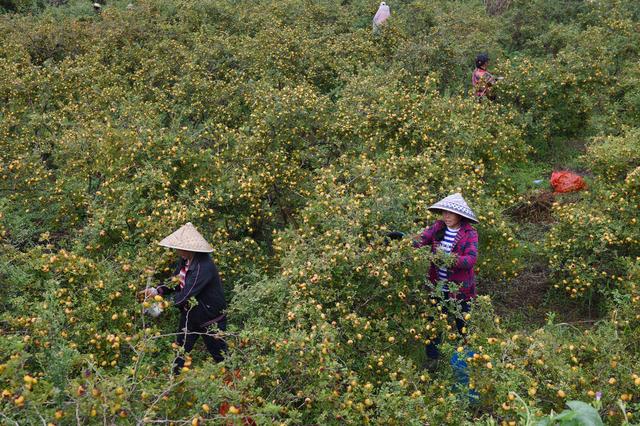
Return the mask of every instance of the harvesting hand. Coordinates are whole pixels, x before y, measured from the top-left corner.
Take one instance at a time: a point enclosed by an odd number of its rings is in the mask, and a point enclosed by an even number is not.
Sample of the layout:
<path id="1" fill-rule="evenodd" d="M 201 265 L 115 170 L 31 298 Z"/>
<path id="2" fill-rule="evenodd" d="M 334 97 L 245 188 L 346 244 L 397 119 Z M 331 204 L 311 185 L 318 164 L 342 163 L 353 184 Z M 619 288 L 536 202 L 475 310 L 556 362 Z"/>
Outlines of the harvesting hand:
<path id="1" fill-rule="evenodd" d="M 153 297 L 159 294 L 156 288 L 154 287 L 149 287 L 139 292 L 138 294 L 144 295 L 145 299 Z"/>

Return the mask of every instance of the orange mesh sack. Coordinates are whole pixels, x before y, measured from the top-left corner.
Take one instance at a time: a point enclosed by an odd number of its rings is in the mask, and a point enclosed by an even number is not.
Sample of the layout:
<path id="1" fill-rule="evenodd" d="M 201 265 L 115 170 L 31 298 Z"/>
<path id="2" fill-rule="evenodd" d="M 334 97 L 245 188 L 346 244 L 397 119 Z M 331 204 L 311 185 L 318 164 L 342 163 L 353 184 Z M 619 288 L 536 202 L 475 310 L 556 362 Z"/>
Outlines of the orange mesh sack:
<path id="1" fill-rule="evenodd" d="M 554 171 L 551 176 L 551 184 L 554 189 L 555 193 L 563 193 L 574 192 L 586 189 L 587 187 L 586 183 L 581 176 L 571 172 L 565 171 Z"/>

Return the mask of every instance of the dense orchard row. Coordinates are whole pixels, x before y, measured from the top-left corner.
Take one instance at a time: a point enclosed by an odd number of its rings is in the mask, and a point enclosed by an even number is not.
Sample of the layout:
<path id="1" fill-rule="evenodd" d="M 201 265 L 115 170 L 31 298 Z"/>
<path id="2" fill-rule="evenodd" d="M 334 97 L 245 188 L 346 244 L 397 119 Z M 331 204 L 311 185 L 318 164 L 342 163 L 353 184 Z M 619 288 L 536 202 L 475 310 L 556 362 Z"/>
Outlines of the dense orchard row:
<path id="1" fill-rule="evenodd" d="M 112 0 L 97 15 L 89 2 L 73 0 L 57 8 L 41 2 L 9 1 L 0 4 L 0 27 L 0 422 L 10 424 L 358 424 L 530 424 L 575 399 L 592 403 L 609 424 L 633 422 L 640 407 L 640 168 L 640 7 L 634 0 L 588 1 L 517 0 L 501 13 L 488 16 L 482 1 L 391 2 L 392 16 L 381 32 L 370 31 L 376 1 L 244 1 Z M 160 295 L 154 300 L 168 309 L 157 319 L 144 315 L 137 291 L 168 279 L 175 258 L 156 243 L 186 221 L 192 221 L 213 246 L 229 302 L 228 359 L 217 365 L 195 350 L 181 376 L 171 376 L 175 313 Z M 480 218 L 479 296 L 467 318 L 470 334 L 466 348 L 423 284 L 432 257 L 406 240 L 384 241 L 389 230 L 415 234 L 437 218 L 426 207 L 452 192 L 462 192 Z M 585 327 L 561 323 L 518 329 L 499 317 L 484 284 L 508 289 L 535 258 L 542 258 L 550 278 L 549 297 L 597 305 L 603 320 Z M 516 221 L 507 212 L 531 202 L 531 193 L 523 193 L 519 170 L 565 149 L 566 140 L 589 140 L 579 163 L 589 177 L 589 191 L 556 197 L 543 239 L 526 241 L 527 221 Z M 445 334 L 444 352 L 466 358 L 477 402 L 471 403 L 447 367 L 433 375 L 422 369 L 424 343 L 440 332 Z M 495 88 L 496 102 L 479 102 L 470 95 L 470 72 L 475 54 L 488 49 L 494 71 L 505 78 Z"/>

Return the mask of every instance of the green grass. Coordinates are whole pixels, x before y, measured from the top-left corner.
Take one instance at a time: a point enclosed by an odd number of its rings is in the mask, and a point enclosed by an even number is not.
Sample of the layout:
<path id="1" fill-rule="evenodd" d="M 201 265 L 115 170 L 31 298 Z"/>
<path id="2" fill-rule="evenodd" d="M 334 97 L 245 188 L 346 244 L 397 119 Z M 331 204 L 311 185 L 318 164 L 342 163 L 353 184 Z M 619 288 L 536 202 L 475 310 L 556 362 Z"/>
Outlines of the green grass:
<path id="1" fill-rule="evenodd" d="M 528 161 L 523 162 L 513 165 L 508 171 L 508 175 L 511 179 L 516 189 L 517 193 L 524 194 L 532 190 L 539 189 L 551 190 L 550 183 L 551 172 L 559 170 L 565 170 L 584 171 L 584 167 L 579 157 L 584 153 L 584 145 L 583 141 L 564 140 L 551 143 L 545 148 L 539 148 L 532 153 Z M 538 183 L 533 182 L 538 180 L 542 181 Z"/>

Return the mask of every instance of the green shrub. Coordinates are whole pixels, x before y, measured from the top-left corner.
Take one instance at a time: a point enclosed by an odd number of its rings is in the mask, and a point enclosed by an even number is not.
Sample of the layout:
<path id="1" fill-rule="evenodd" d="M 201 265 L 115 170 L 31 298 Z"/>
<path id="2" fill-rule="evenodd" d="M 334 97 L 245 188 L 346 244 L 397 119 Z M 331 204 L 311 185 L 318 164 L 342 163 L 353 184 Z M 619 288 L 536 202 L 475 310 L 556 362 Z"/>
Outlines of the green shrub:
<path id="1" fill-rule="evenodd" d="M 612 180 L 620 180 L 628 175 L 634 169 L 640 165 L 640 129 L 639 128 L 629 129 L 620 136 L 610 136 L 598 138 L 592 141 L 588 148 L 587 153 L 584 157 L 584 161 L 591 167 L 589 168 L 605 179 Z"/>
<path id="2" fill-rule="evenodd" d="M 567 398 L 592 402 L 597 391 L 603 392 L 599 412 L 610 425 L 630 420 L 638 410 L 639 328 L 638 152 L 638 2 L 514 1 L 500 14 L 488 15 L 482 2 L 394 3 L 388 25 L 374 35 L 370 22 L 378 4 L 368 1 L 142 1 L 112 1 L 97 15 L 84 0 L 53 9 L 36 3 L 1 3 L 13 13 L 0 15 L 0 272 L 0 411 L 3 422 L 72 424 L 169 422 L 199 424 L 255 421 L 259 424 L 467 424 L 523 421 L 526 410 L 537 420 L 564 409 Z M 473 303 L 466 346 L 425 287 L 426 271 L 434 257 L 426 250 L 413 250 L 409 238 L 385 245 L 384 234 L 394 229 L 414 234 L 437 219 L 427 206 L 451 192 L 462 192 L 479 217 L 480 252 L 476 269 L 481 294 L 486 284 L 506 290 L 530 260 L 526 228 L 534 226 L 544 249 L 535 254 L 548 261 L 553 298 L 571 297 L 595 301 L 603 319 L 587 329 L 560 323 L 518 328 L 495 317 L 496 304 L 484 296 Z M 176 378 L 169 373 L 178 349 L 172 346 L 177 312 L 168 309 L 158 320 L 144 316 L 136 291 L 168 279 L 174 258 L 156 242 L 186 221 L 192 221 L 212 244 L 229 303 L 228 357 L 223 364 L 213 365 L 200 349 L 191 353 L 189 370 Z M 539 150 L 551 159 L 568 137 L 591 141 L 579 164 L 588 170 L 589 191 L 557 198 L 550 224 L 514 224 L 506 213 L 529 195 L 517 193 Z M 436 375 L 422 370 L 425 342 L 442 332 L 444 357 L 467 348 L 477 353 L 469 359 L 472 387 L 481 394 L 477 406 L 467 399 L 445 364 Z M 483 50 L 491 53 L 491 70 L 506 77 L 495 88 L 496 102 L 479 101 L 468 94 L 474 56 Z M 533 171 L 555 167 L 546 163 Z"/>

